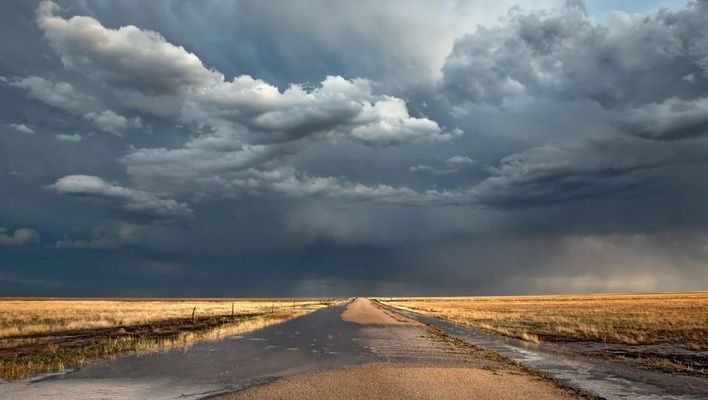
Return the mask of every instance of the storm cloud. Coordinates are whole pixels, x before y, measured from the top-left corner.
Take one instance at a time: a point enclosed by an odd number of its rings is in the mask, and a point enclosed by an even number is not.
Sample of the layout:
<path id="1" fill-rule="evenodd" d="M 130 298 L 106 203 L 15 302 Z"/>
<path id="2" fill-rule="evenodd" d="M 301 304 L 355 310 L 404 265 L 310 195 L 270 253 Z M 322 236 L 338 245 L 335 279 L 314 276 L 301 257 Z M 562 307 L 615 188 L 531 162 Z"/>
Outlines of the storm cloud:
<path id="1" fill-rule="evenodd" d="M 550 97 L 569 100 L 581 98 L 596 102 L 610 109 L 623 108 L 661 101 L 672 97 L 693 98 L 705 96 L 708 74 L 708 49 L 706 45 L 708 4 L 703 1 L 690 2 L 685 8 L 676 11 L 662 10 L 648 15 L 613 12 L 602 22 L 594 23 L 589 19 L 583 2 L 570 1 L 560 8 L 531 12 L 513 12 L 497 27 L 481 29 L 458 40 L 442 69 L 441 89 L 455 102 L 473 102 L 500 105 L 507 102 L 525 98 Z"/>
<path id="2" fill-rule="evenodd" d="M 615 5 L 616 11 L 590 1 L 483 2 L 479 1 L 345 2 L 208 2 L 197 5 L 166 0 L 121 3 L 64 1 L 10 2 L 0 20 L 6 32 L 0 40 L 0 181 L 1 271 L 0 290 L 9 294 L 278 295 L 447 294 L 706 289 L 705 240 L 708 235 L 708 185 L 708 2 L 702 0 L 676 4 L 650 0 Z M 51 281 L 51 287 L 21 283 Z"/>

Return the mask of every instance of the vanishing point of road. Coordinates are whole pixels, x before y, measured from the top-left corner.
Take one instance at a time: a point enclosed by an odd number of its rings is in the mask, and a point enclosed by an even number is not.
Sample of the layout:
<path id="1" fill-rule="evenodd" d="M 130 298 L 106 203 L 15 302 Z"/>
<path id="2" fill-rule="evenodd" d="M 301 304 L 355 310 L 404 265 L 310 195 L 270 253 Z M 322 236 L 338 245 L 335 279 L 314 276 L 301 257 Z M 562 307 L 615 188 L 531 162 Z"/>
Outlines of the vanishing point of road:
<path id="1" fill-rule="evenodd" d="M 376 398 L 437 399 L 554 399 L 577 398 L 578 394 L 534 374 L 489 352 L 454 339 L 436 329 L 392 311 L 365 298 L 358 298 L 351 302 L 319 310 L 302 317 L 240 336 L 231 336 L 220 340 L 200 342 L 188 348 L 96 361 L 72 372 L 33 380 L 0 384 L 0 398 L 29 399 L 124 399 L 144 398 L 157 399 L 212 398 L 222 396 L 227 399 L 372 399 Z"/>

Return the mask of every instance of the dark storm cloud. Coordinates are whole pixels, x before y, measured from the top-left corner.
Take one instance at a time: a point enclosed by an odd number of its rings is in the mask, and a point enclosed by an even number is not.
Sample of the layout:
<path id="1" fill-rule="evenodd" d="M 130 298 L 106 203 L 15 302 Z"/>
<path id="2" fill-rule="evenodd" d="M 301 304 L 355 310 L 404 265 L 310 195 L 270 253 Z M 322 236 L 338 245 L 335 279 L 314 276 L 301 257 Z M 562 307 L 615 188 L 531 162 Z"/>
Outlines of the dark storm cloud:
<path id="1" fill-rule="evenodd" d="M 630 132 L 639 136 L 661 140 L 679 140 L 708 136 L 708 98 L 699 98 L 691 100 L 684 100 L 673 97 L 659 103 L 650 103 L 629 111 L 628 115 L 623 118 L 623 128 Z"/>
<path id="2" fill-rule="evenodd" d="M 122 225 L 114 229 L 107 229 L 97 228 L 92 231 L 90 237 L 86 239 L 66 239 L 60 240 L 55 243 L 55 247 L 61 249 L 78 249 L 101 250 L 113 250 L 124 246 L 140 244 L 140 237 L 139 233 L 140 227 L 129 225 Z"/>
<path id="3" fill-rule="evenodd" d="M 581 2 L 571 2 L 557 9 L 534 12 L 512 12 L 500 26 L 483 29 L 459 39 L 445 63 L 440 88 L 455 102 L 489 103 L 498 105 L 527 96 L 532 98 L 549 96 L 568 100 L 582 98 L 598 102 L 605 107 L 625 109 L 632 106 L 661 101 L 674 97 L 693 98 L 703 97 L 708 89 L 708 26 L 708 2 L 696 1 L 677 11 L 662 10 L 649 15 L 616 13 L 610 15 L 601 23 L 594 23 L 589 19 Z"/>
<path id="4" fill-rule="evenodd" d="M 67 2 L 10 3 L 0 21 L 8 30 L 0 40 L 0 188 L 0 242 L 6 242 L 0 260 L 0 291 L 7 294 L 220 295 L 439 294 L 701 289 L 706 281 L 704 239 L 708 237 L 707 190 L 708 118 L 708 12 L 704 1 L 669 10 L 589 16 L 580 1 L 557 7 L 509 10 L 513 2 L 356 2 L 222 2 Z"/>
<path id="5" fill-rule="evenodd" d="M 462 108 L 475 104 L 487 104 L 508 108 L 546 98 L 551 100 L 596 103 L 603 109 L 606 131 L 588 139 L 567 131 L 562 139 L 504 157 L 498 165 L 488 168 L 491 176 L 472 189 L 478 203 L 494 206 L 539 205 L 583 199 L 599 198 L 628 191 L 647 182 L 656 170 L 672 164 L 705 162 L 706 141 L 683 144 L 662 143 L 651 139 L 670 141 L 704 137 L 708 132 L 708 112 L 705 95 L 708 90 L 708 48 L 704 44 L 708 35 L 708 2 L 694 2 L 677 11 L 662 10 L 649 15 L 632 15 L 616 12 L 600 22 L 591 22 L 582 2 L 570 2 L 557 9 L 532 12 L 511 12 L 500 26 L 481 29 L 458 40 L 444 65 L 440 88 L 450 101 Z"/>
<path id="6" fill-rule="evenodd" d="M 147 250 L 163 254 L 174 254 L 174 244 L 170 234 L 174 227 L 167 225 L 141 225 L 119 222 L 92 228 L 88 234 L 65 236 L 54 243 L 54 248 L 65 250 L 84 250 L 107 251 L 123 249 L 124 250 Z"/>
<path id="7" fill-rule="evenodd" d="M 499 166 L 489 168 L 491 176 L 473 188 L 474 200 L 481 204 L 504 207 L 544 205 L 581 199 L 595 199 L 628 192 L 637 187 L 648 183 L 654 171 L 675 164 L 689 164 L 706 161 L 706 142 L 671 146 L 645 139 L 619 136 L 615 137 L 600 137 L 541 146 L 502 158 Z"/>

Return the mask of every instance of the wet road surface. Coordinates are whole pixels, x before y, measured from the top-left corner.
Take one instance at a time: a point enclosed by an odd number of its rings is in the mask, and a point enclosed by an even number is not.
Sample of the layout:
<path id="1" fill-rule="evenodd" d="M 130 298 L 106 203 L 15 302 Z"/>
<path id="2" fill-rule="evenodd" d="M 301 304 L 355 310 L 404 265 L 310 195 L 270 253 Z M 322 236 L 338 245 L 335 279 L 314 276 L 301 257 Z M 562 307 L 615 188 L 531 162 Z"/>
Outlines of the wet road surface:
<path id="1" fill-rule="evenodd" d="M 371 359 L 370 351 L 357 341 L 359 326 L 341 320 L 342 305 L 316 311 L 304 316 L 240 336 L 230 336 L 220 340 L 200 342 L 186 349 L 177 349 L 164 352 L 128 356 L 94 362 L 81 368 L 77 371 L 32 382 L 16 382 L 0 384 L 0 398 L 46 399 L 55 398 L 93 399 L 98 398 L 202 398 L 268 381 L 281 376 L 318 368 L 327 368 L 360 363 Z"/>
<path id="2" fill-rule="evenodd" d="M 342 305 L 322 309 L 298 318 L 240 336 L 231 336 L 220 340 L 197 343 L 187 349 L 128 356 L 91 363 L 74 372 L 33 381 L 15 382 L 0 384 L 0 399 L 54 399 L 61 398 L 84 399 L 145 398 L 157 399 L 194 398 L 209 397 L 272 381 L 280 377 L 317 369 L 329 369 L 375 361 L 414 361 L 428 362 L 462 359 L 468 356 L 443 343 L 437 345 L 425 336 L 425 329 L 418 325 L 363 325 L 342 320 L 341 315 L 346 306 Z"/>
<path id="3" fill-rule="evenodd" d="M 562 344 L 548 343 L 537 344 L 493 334 L 409 311 L 396 310 L 400 313 L 443 330 L 447 334 L 483 348 L 493 351 L 533 369 L 546 374 L 572 387 L 578 388 L 608 399 L 708 399 L 708 378 L 696 376 L 675 375 L 637 368 L 626 364 L 599 359 L 568 354 L 571 349 Z"/>

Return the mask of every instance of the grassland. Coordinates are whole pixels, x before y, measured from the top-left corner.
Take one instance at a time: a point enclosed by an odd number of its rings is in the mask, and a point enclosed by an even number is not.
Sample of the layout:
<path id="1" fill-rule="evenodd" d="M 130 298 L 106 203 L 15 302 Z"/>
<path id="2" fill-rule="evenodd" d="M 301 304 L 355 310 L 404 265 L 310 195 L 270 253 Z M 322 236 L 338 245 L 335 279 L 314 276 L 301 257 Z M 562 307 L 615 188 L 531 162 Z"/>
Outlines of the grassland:
<path id="1" fill-rule="evenodd" d="M 423 313 L 488 331 L 532 342 L 596 342 L 632 346 L 637 349 L 643 345 L 668 345 L 690 350 L 696 353 L 678 357 L 672 351 L 667 355 L 643 348 L 641 352 L 609 352 L 605 355 L 612 358 L 629 358 L 644 365 L 680 372 L 705 372 L 705 352 L 708 348 L 708 292 L 696 293 L 624 294 L 554 296 L 513 296 L 422 298 L 383 298 L 378 300 L 389 305 Z"/>
<path id="2" fill-rule="evenodd" d="M 13 379 L 40 372 L 58 371 L 93 359 L 114 356 L 119 354 L 150 351 L 188 345 L 198 340 L 216 338 L 260 328 L 292 318 L 331 304 L 336 300 L 304 299 L 43 299 L 0 299 L 0 378 Z"/>

